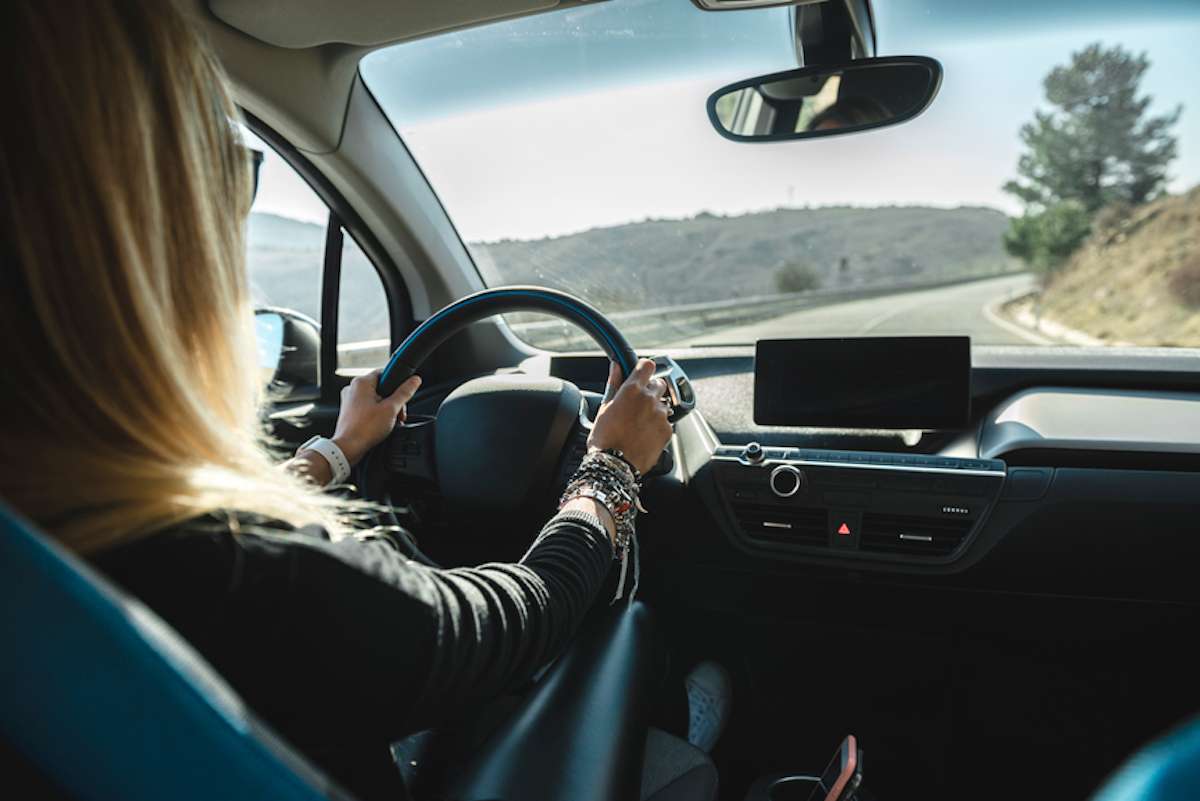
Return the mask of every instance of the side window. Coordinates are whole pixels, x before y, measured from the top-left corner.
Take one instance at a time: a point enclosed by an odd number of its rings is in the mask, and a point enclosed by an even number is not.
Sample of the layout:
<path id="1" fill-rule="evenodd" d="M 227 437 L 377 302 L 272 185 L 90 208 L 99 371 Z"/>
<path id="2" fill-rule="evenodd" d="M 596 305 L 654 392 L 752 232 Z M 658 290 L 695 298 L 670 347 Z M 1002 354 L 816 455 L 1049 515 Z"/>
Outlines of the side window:
<path id="1" fill-rule="evenodd" d="M 349 233 L 344 231 L 338 318 L 338 369 L 352 371 L 379 367 L 386 363 L 390 350 L 390 318 L 385 289 L 376 269 Z"/>
<path id="2" fill-rule="evenodd" d="M 244 127 L 242 133 L 245 143 L 265 154 L 259 172 L 258 187 L 247 225 L 247 264 L 253 300 L 256 306 L 275 306 L 301 312 L 319 323 L 324 249 L 328 212 L 327 207 L 303 179 L 269 146 Z"/>
<path id="3" fill-rule="evenodd" d="M 265 142 L 244 126 L 241 131 L 245 144 L 265 154 L 260 168 L 257 191 L 247 226 L 247 265 L 255 307 L 271 306 L 296 311 L 322 323 L 322 292 L 326 241 L 331 211 L 304 179 Z M 343 230 L 338 298 L 337 368 L 352 372 L 384 365 L 390 350 L 390 320 L 385 289 L 372 263 L 347 231 Z"/>

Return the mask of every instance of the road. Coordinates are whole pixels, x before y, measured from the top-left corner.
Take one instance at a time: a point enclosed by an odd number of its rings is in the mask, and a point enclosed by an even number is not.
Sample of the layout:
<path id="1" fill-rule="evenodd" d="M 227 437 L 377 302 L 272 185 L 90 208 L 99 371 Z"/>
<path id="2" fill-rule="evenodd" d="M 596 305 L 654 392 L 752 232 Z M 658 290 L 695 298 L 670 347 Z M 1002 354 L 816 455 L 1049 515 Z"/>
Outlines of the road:
<path id="1" fill-rule="evenodd" d="M 914 335 L 970 335 L 973 344 L 992 345 L 1052 344 L 1047 340 L 995 316 L 994 305 L 1033 289 L 1034 278 L 1028 273 L 933 289 L 921 290 L 803 310 L 753 323 L 713 331 L 673 344 L 679 346 L 753 343 L 759 339 L 819 336 Z"/>

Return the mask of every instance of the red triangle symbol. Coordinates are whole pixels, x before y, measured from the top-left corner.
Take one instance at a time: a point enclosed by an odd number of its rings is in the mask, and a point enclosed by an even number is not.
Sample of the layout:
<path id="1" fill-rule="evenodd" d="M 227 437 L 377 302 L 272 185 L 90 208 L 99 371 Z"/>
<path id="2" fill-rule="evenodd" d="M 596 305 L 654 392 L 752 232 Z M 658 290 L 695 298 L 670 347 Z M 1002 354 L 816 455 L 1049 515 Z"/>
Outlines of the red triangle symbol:
<path id="1" fill-rule="evenodd" d="M 837 530 L 838 535 L 850 535 L 851 531 L 847 524 L 843 521 Z"/>

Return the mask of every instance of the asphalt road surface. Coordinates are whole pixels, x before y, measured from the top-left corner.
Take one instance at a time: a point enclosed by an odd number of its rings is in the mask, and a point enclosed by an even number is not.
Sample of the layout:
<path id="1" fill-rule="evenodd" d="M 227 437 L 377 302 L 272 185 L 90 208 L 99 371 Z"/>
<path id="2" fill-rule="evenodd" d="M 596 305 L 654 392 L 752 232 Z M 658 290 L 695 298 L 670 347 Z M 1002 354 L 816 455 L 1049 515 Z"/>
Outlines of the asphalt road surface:
<path id="1" fill-rule="evenodd" d="M 746 344 L 762 339 L 797 337 L 895 335 L 969 335 L 975 345 L 1012 345 L 1053 344 L 1048 340 L 998 317 L 994 309 L 1005 300 L 1027 292 L 1033 288 L 1035 278 L 1027 273 L 933 289 L 921 290 L 803 310 L 753 323 L 716 330 L 673 344 L 677 346 L 697 345 Z"/>

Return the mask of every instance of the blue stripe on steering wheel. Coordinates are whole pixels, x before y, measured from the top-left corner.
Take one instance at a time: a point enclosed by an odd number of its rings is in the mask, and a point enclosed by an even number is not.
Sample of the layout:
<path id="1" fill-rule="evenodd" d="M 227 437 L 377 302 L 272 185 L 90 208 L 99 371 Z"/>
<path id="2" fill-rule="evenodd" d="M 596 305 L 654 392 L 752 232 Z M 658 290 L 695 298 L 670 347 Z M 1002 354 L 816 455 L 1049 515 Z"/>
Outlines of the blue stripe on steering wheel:
<path id="1" fill-rule="evenodd" d="M 556 296 L 525 290 L 502 290 L 485 296 L 468 299 L 458 304 L 454 304 L 441 310 L 421 323 L 406 339 L 392 356 L 381 373 L 380 382 L 385 381 L 394 366 L 403 356 L 405 344 L 416 340 L 428 328 L 447 315 L 474 303 L 505 296 L 520 296 L 533 297 L 555 303 L 583 317 L 591 326 L 594 334 L 598 333 L 607 344 L 610 351 L 619 362 L 625 360 L 625 355 L 608 334 L 585 309 Z M 621 364 L 623 374 L 628 377 L 634 365 Z"/>

